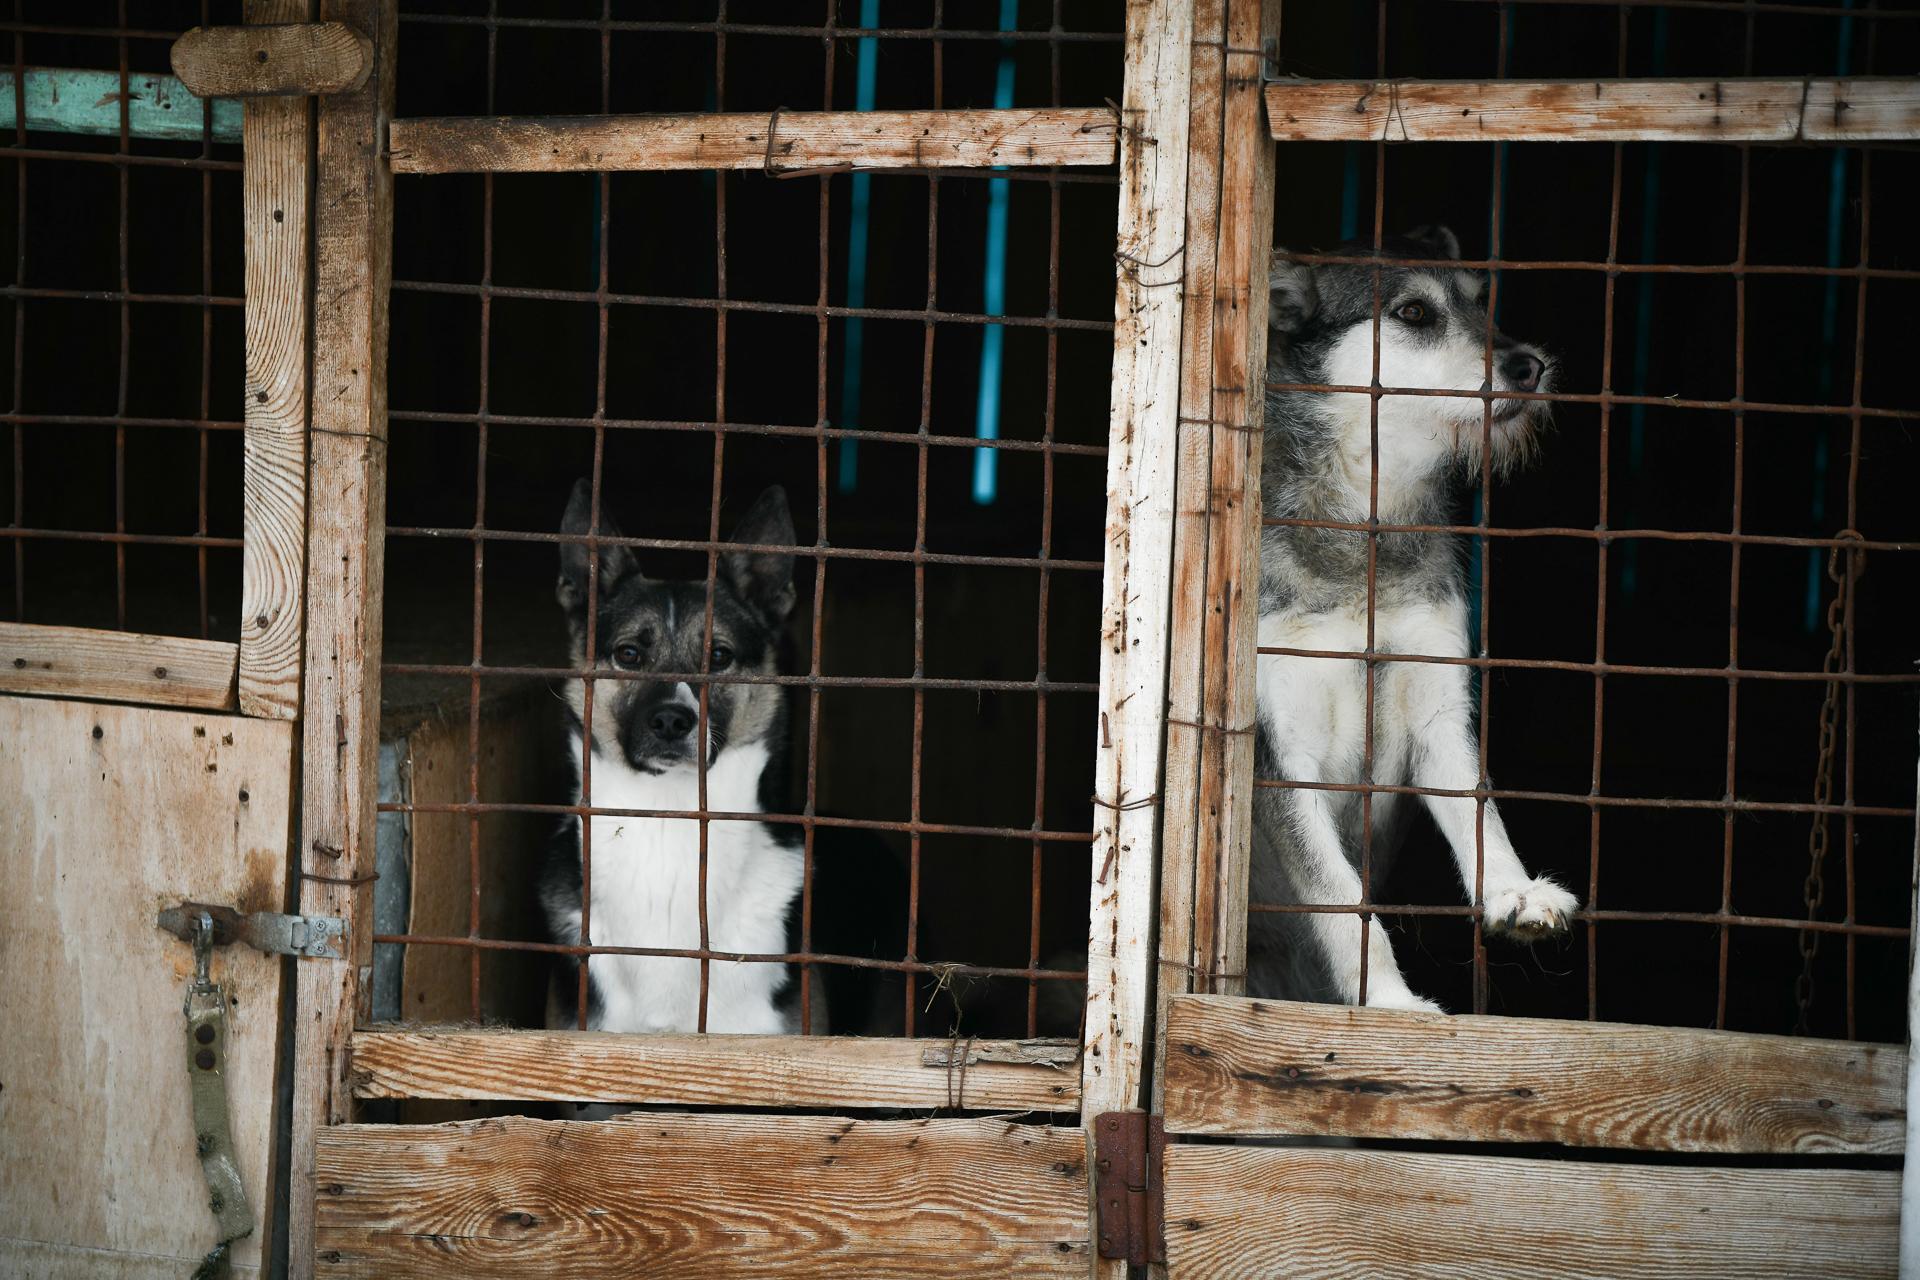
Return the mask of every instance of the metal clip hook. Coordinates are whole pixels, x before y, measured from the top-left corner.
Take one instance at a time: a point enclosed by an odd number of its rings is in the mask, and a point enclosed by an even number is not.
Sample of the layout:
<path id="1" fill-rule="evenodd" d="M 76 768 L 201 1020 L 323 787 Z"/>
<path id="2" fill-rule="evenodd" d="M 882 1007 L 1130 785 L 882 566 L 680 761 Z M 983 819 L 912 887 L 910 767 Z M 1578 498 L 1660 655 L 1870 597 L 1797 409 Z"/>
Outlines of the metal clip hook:
<path id="1" fill-rule="evenodd" d="M 191 922 L 192 944 L 195 960 L 195 972 L 192 991 L 203 993 L 216 989 L 210 977 L 210 959 L 215 939 L 215 924 L 209 911 L 201 910 Z"/>

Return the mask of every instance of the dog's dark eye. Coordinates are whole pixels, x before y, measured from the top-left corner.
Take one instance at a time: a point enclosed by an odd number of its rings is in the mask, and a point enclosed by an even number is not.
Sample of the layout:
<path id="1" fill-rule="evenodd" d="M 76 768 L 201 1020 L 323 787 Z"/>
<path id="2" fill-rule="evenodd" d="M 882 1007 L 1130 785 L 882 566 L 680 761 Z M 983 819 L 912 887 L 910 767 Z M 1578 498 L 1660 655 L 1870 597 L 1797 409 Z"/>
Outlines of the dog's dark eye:
<path id="1" fill-rule="evenodd" d="M 732 665 L 735 656 L 733 650 L 723 643 L 716 643 L 712 648 L 710 655 L 710 667 L 712 671 L 723 671 Z"/>
<path id="2" fill-rule="evenodd" d="M 1428 319 L 1427 309 L 1422 304 L 1415 302 L 1409 302 L 1399 307 L 1394 313 L 1397 318 L 1410 325 L 1420 325 L 1426 323 Z"/>
<path id="3" fill-rule="evenodd" d="M 616 647 L 613 653 L 614 660 L 619 666 L 631 668 L 638 666 L 642 658 L 642 651 L 636 644 L 628 643 Z"/>

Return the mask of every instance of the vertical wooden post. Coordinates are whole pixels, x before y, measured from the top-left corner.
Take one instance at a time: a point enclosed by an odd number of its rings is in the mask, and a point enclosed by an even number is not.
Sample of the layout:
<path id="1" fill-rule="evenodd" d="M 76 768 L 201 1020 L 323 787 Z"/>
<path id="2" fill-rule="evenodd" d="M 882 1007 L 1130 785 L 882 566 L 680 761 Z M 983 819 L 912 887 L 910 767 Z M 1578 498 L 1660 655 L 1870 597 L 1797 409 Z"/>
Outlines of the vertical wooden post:
<path id="1" fill-rule="evenodd" d="M 1128 7 L 1119 165 L 1116 324 L 1110 413 L 1106 537 L 1095 775 L 1096 799 L 1088 989 L 1083 1065 L 1083 1113 L 1089 1125 L 1101 1112 L 1138 1107 L 1144 1074 L 1156 884 L 1155 863 L 1165 710 L 1178 405 L 1188 126 L 1187 96 L 1193 27 L 1193 0 L 1131 0 Z M 1095 1271 L 1102 1276 L 1125 1276 L 1125 1262 L 1100 1262 Z"/>
<path id="2" fill-rule="evenodd" d="M 374 39 L 374 69 L 363 89 L 321 99 L 318 115 L 313 386 L 303 759 L 303 829 L 296 851 L 301 911 L 340 916 L 347 921 L 346 959 L 297 963 L 289 1275 L 301 1280 L 313 1273 L 314 1148 L 318 1130 L 351 1118 L 346 1039 L 365 1010 L 371 957 L 371 879 L 374 849 L 387 425 L 386 383 L 392 183 L 383 147 L 393 100 L 395 25 L 392 0 L 323 0 L 321 18 L 348 22 Z"/>
<path id="3" fill-rule="evenodd" d="M 310 173 L 310 100 L 304 96 L 252 98 L 243 103 L 243 222 L 245 246 L 245 330 L 246 352 L 243 515 L 243 576 L 237 699 L 243 715 L 295 719 L 299 709 L 306 527 L 309 285 L 308 220 Z M 311 0 L 248 0 L 244 17 L 249 24 L 299 23 L 309 19 Z"/>
<path id="4" fill-rule="evenodd" d="M 1265 272 L 1272 227 L 1273 153 L 1259 102 L 1266 47 L 1278 34 L 1278 0 L 1202 0 L 1196 11 L 1187 205 L 1188 255 L 1182 362 L 1180 493 L 1174 552 L 1173 631 L 1156 1009 L 1162 1016 L 1172 995 L 1192 991 L 1232 994 L 1243 990 L 1254 738 L 1254 664 L 1258 592 L 1259 486 L 1267 298 Z"/>
<path id="5" fill-rule="evenodd" d="M 1908 1047 L 1906 1097 L 1907 1124 L 1904 1174 L 1902 1178 L 1899 1241 L 1899 1280 L 1920 1280 L 1920 1124 L 1914 1120 L 1920 1106 L 1920 1041 L 1915 1029 L 1920 1027 L 1920 952 L 1920 830 L 1916 831 L 1912 894 L 1909 918 L 1909 962 Z M 1916 799 L 1920 801 L 1920 777 L 1916 778 Z"/>

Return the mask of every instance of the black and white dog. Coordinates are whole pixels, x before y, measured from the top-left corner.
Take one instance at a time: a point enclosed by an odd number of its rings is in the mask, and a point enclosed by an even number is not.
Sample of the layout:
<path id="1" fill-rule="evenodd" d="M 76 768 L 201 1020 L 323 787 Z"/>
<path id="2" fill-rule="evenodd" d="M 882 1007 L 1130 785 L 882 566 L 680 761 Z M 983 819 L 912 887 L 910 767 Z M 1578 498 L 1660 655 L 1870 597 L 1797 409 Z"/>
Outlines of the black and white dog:
<path id="1" fill-rule="evenodd" d="M 1375 277 L 1379 288 L 1378 386 L 1416 389 L 1543 392 L 1554 387 L 1555 366 L 1541 350 L 1492 333 L 1492 388 L 1488 388 L 1486 279 L 1457 266 L 1459 243 L 1446 228 L 1428 228 L 1386 243 L 1381 257 L 1424 260 L 1419 266 L 1304 265 L 1275 254 L 1270 275 L 1269 382 L 1367 387 L 1375 381 Z M 1279 391 L 1268 393 L 1262 485 L 1265 516 L 1366 523 L 1375 491 L 1372 410 L 1368 394 Z M 1367 667 L 1364 661 L 1265 654 L 1257 659 L 1259 776 L 1308 783 L 1355 784 L 1365 781 Z M 1261 546 L 1260 646 L 1359 653 L 1369 648 L 1368 535 L 1354 530 L 1268 525 Z M 1379 784 L 1471 791 L 1480 780 L 1470 668 L 1453 663 L 1381 662 L 1373 675 L 1372 781 Z M 1377 517 L 1384 524 L 1448 524 L 1462 491 L 1481 477 L 1486 400 L 1469 396 L 1386 395 L 1378 406 Z M 1361 902 L 1362 795 L 1349 790 L 1257 788 L 1252 898 L 1273 903 L 1339 904 Z M 1370 619 L 1374 652 L 1468 657 L 1468 623 L 1460 540 L 1440 533 L 1379 533 Z M 1452 850 L 1469 902 L 1483 902 L 1486 932 L 1528 941 L 1564 932 L 1577 900 L 1551 878 L 1531 876 L 1514 851 L 1495 804 L 1486 802 L 1483 829 L 1472 798 L 1423 796 L 1424 803 Z M 1261 913 L 1250 920 L 1249 983 L 1252 994 L 1354 1003 L 1360 995 L 1362 921 L 1353 913 Z M 1500 474 L 1525 457 L 1549 415 L 1544 401 L 1495 398 L 1487 463 Z M 1367 929 L 1367 1004 L 1433 1010 L 1439 1007 L 1408 989 L 1382 926 Z M 1385 878 L 1403 797 L 1377 792 L 1372 799 L 1372 885 Z M 1477 834 L 1484 837 L 1484 864 L 1477 867 Z"/>
<path id="2" fill-rule="evenodd" d="M 787 734 L 786 690 L 775 684 L 716 682 L 709 686 L 706 742 L 698 742 L 699 704 L 688 681 L 638 678 L 593 681 L 590 793 L 594 808 L 692 812 L 701 809 L 696 752 L 705 754 L 707 812 L 766 813 L 779 808 Z M 628 547 L 602 547 L 595 600 L 589 600 L 589 549 L 580 543 L 562 547 L 557 596 L 568 622 L 574 666 L 585 663 L 589 627 L 594 628 L 594 669 L 626 673 L 696 674 L 701 671 L 768 674 L 776 672 L 786 620 L 795 602 L 792 553 L 740 550 L 718 556 L 710 653 L 706 653 L 706 581 L 661 581 L 644 577 Z M 700 822 L 690 819 L 595 815 L 591 819 L 591 939 L 600 945 L 692 949 L 700 947 Z M 802 885 L 803 855 L 797 826 L 742 820 L 707 822 L 707 925 L 711 951 L 778 955 L 788 951 L 790 918 Z M 689 958 L 595 954 L 589 958 L 589 1025 L 595 1029 L 653 1032 L 697 1030 L 701 961 Z M 779 963 L 711 961 L 706 1029 L 713 1032 L 782 1034 L 800 1029 L 789 966 Z M 557 839 L 541 893 L 554 938 L 571 945 L 581 939 L 582 887 L 579 819 L 567 818 Z M 764 547 L 793 546 L 795 531 L 783 489 L 764 491 L 732 529 L 733 542 Z M 580 803 L 584 743 L 585 681 L 568 681 L 575 803 Z M 581 536 L 589 532 L 590 491 L 583 479 L 573 491 L 561 531 Z M 549 1025 L 574 1026 L 572 988 L 562 983 L 549 1007 Z M 598 533 L 618 537 L 618 530 L 603 513 Z"/>

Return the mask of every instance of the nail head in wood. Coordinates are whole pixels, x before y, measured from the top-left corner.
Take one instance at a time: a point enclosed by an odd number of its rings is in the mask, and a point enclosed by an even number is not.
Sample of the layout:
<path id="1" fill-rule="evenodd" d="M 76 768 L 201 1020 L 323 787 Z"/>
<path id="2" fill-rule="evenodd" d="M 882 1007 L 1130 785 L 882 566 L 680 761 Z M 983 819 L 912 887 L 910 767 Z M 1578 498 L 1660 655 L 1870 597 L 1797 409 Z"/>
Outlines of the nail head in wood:
<path id="1" fill-rule="evenodd" d="M 372 66 L 372 48 L 368 38 L 343 22 L 197 27 L 178 38 L 170 49 L 173 72 L 195 94 L 203 98 L 320 95 L 354 91 L 366 82 Z"/>

